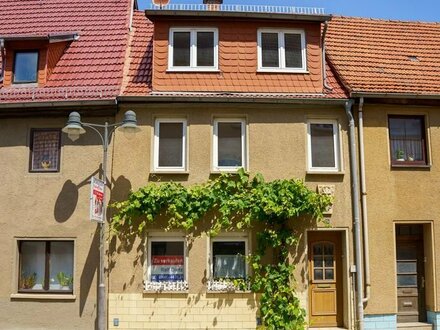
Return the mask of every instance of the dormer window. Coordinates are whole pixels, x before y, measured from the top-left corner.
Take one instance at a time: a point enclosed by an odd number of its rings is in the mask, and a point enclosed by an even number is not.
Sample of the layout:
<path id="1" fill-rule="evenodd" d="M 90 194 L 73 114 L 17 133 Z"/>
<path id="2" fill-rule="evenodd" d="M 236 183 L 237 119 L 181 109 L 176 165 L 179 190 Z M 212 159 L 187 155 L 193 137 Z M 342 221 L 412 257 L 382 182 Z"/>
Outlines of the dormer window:
<path id="1" fill-rule="evenodd" d="M 260 29 L 258 32 L 258 70 L 262 72 L 277 72 L 281 71 L 290 72 L 306 72 L 306 51 L 305 34 L 303 30 L 295 30 L 291 29 L 287 30 L 267 29 Z"/>
<path id="2" fill-rule="evenodd" d="M 169 59 L 169 71 L 213 71 L 218 69 L 218 30 L 214 28 L 170 28 Z"/>
<path id="3" fill-rule="evenodd" d="M 38 61 L 39 53 L 36 49 L 32 51 L 16 51 L 15 53 L 13 69 L 13 84 L 38 83 Z"/>

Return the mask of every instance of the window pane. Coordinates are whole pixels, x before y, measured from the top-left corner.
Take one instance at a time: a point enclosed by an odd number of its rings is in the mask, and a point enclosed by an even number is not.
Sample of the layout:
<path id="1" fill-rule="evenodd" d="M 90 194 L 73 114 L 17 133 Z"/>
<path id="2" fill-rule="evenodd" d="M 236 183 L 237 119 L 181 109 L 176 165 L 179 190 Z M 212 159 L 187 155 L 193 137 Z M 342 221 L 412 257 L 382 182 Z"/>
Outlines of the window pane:
<path id="1" fill-rule="evenodd" d="M 333 267 L 334 265 L 334 261 L 333 256 L 328 256 L 326 257 L 325 258 L 325 267 Z"/>
<path id="2" fill-rule="evenodd" d="M 389 124 L 391 152 L 391 157 L 393 161 L 425 161 L 424 153 L 425 149 L 424 138 L 424 132 L 423 117 L 411 117 L 409 116 L 405 118 L 401 117 L 389 117 Z"/>
<path id="3" fill-rule="evenodd" d="M 301 34 L 284 34 L 285 44 L 285 53 L 286 67 L 291 68 L 302 68 L 302 55 Z"/>
<path id="4" fill-rule="evenodd" d="M 159 123 L 159 158 L 158 165 L 161 167 L 183 167 L 183 123 Z"/>
<path id="5" fill-rule="evenodd" d="M 45 242 L 32 242 L 22 241 L 20 247 L 21 268 L 20 272 L 19 287 L 21 289 L 28 289 L 41 290 L 44 288 L 45 266 L 45 252 L 46 254 Z"/>
<path id="6" fill-rule="evenodd" d="M 314 279 L 317 280 L 323 280 L 323 270 L 321 269 L 314 269 Z"/>
<path id="7" fill-rule="evenodd" d="M 323 253 L 322 244 L 314 244 L 313 247 L 313 254 L 316 255 L 322 255 Z"/>
<path id="8" fill-rule="evenodd" d="M 16 52 L 15 56 L 14 71 L 14 83 L 28 83 L 37 82 L 38 57 L 38 52 Z"/>
<path id="9" fill-rule="evenodd" d="M 312 163 L 312 167 L 320 167 L 333 168 L 336 166 L 335 159 L 335 152 L 333 124 L 310 124 L 311 144 Z"/>
<path id="10" fill-rule="evenodd" d="M 325 269 L 325 279 L 328 280 L 334 280 L 334 270 L 332 269 Z"/>
<path id="11" fill-rule="evenodd" d="M 49 290 L 72 290 L 73 286 L 73 242 L 50 242 L 50 259 Z"/>
<path id="12" fill-rule="evenodd" d="M 262 60 L 262 67 L 274 67 L 279 68 L 279 52 L 278 37 L 278 33 L 261 33 L 261 38 Z"/>
<path id="13" fill-rule="evenodd" d="M 37 130 L 32 132 L 32 155 L 31 170 L 36 171 L 58 171 L 59 169 L 60 138 L 60 130 Z"/>
<path id="14" fill-rule="evenodd" d="M 397 285 L 400 287 L 416 287 L 417 285 L 417 275 L 398 275 L 397 278 Z"/>
<path id="15" fill-rule="evenodd" d="M 172 281 L 184 281 L 184 241 L 178 241 L 176 242 L 151 242 L 151 282 Z"/>
<path id="16" fill-rule="evenodd" d="M 218 141 L 218 166 L 243 166 L 242 159 L 242 122 L 220 122 L 217 123 Z"/>
<path id="17" fill-rule="evenodd" d="M 314 263 L 314 267 L 323 267 L 323 260 L 322 256 L 314 256 L 313 259 Z"/>
<path id="18" fill-rule="evenodd" d="M 214 66 L 214 32 L 197 32 L 197 66 Z"/>
<path id="19" fill-rule="evenodd" d="M 213 264 L 214 278 L 246 278 L 245 246 L 245 242 L 241 241 L 232 241 L 228 242 L 213 242 Z"/>
<path id="20" fill-rule="evenodd" d="M 397 272 L 400 273 L 416 273 L 417 271 L 417 262 L 415 261 L 413 262 L 397 262 Z"/>
<path id="21" fill-rule="evenodd" d="M 173 66 L 190 66 L 190 45 L 191 41 L 190 32 L 174 32 L 173 37 Z"/>

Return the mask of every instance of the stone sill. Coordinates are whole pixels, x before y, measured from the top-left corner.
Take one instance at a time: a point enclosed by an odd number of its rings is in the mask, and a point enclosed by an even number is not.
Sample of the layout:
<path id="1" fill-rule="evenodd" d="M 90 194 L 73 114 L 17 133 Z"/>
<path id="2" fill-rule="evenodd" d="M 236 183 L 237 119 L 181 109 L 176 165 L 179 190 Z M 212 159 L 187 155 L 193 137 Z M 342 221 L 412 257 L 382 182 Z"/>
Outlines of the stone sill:
<path id="1" fill-rule="evenodd" d="M 189 294 L 189 291 L 187 290 L 182 291 L 164 290 L 143 290 L 143 294 L 147 294 L 145 295 L 152 294 L 172 294 L 181 295 L 185 295 Z"/>
<path id="2" fill-rule="evenodd" d="M 76 300 L 76 295 L 68 294 L 36 294 L 28 293 L 30 294 L 24 293 L 17 293 L 15 294 L 11 294 L 10 297 L 12 299 L 36 300 L 61 300 L 72 301 Z"/>
<path id="3" fill-rule="evenodd" d="M 306 174 L 309 175 L 345 175 L 345 171 L 306 171 Z"/>

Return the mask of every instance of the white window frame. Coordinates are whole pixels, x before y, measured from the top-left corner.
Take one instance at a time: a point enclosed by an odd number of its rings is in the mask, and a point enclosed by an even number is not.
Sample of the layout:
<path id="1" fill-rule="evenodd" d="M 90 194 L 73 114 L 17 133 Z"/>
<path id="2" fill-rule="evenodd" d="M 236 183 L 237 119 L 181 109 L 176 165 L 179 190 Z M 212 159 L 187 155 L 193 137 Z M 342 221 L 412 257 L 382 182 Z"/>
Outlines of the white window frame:
<path id="1" fill-rule="evenodd" d="M 184 118 L 155 118 L 154 136 L 153 159 L 153 171 L 158 172 L 182 172 L 186 171 L 187 165 L 187 120 Z M 159 166 L 159 151 L 160 137 L 159 139 L 160 131 L 160 123 L 182 123 L 182 166 Z"/>
<path id="2" fill-rule="evenodd" d="M 187 244 L 187 240 L 183 234 L 179 235 L 179 233 L 168 233 L 168 235 L 162 233 L 162 234 L 156 233 L 158 234 L 152 234 L 147 237 L 147 258 L 145 261 L 146 268 L 145 266 L 144 282 L 151 282 L 151 262 L 152 242 L 183 242 L 184 248 L 184 254 L 183 252 L 184 260 L 184 282 L 187 282 L 188 278 L 188 263 Z M 161 282 L 156 282 L 159 283 Z"/>
<path id="3" fill-rule="evenodd" d="M 308 158 L 307 163 L 309 172 L 341 172 L 342 170 L 341 148 L 340 127 L 338 121 L 333 119 L 309 119 L 307 122 L 307 142 Z M 311 133 L 311 124 L 331 124 L 333 127 L 333 135 L 334 147 L 335 167 L 312 167 L 312 156 Z"/>
<path id="4" fill-rule="evenodd" d="M 258 29 L 258 72 L 274 72 L 307 73 L 307 57 L 306 44 L 305 31 L 301 29 L 277 29 L 266 28 L 262 29 Z M 279 67 L 263 67 L 262 58 L 262 33 L 278 33 L 278 45 Z M 285 41 L 284 34 L 298 34 L 301 36 L 301 40 L 302 68 L 292 68 L 286 67 L 285 54 Z"/>
<path id="5" fill-rule="evenodd" d="M 218 47 L 219 41 L 217 28 L 201 28 L 195 27 L 188 28 L 182 27 L 176 28 L 170 28 L 169 34 L 168 61 L 168 71 L 218 71 Z M 214 66 L 197 66 L 197 32 L 214 32 Z M 173 60 L 174 54 L 174 32 L 190 32 L 190 66 L 174 66 Z"/>
<path id="6" fill-rule="evenodd" d="M 247 169 L 247 152 L 246 133 L 247 129 L 246 120 L 243 118 L 215 118 L 213 124 L 213 171 L 235 171 L 241 168 Z M 218 124 L 223 122 L 241 123 L 241 138 L 242 148 L 241 152 L 242 162 L 242 166 L 218 166 Z"/>
<path id="7" fill-rule="evenodd" d="M 209 274 L 209 280 L 214 281 L 213 256 L 213 244 L 216 242 L 245 242 L 245 257 L 249 255 L 250 253 L 249 238 L 247 234 L 243 233 L 235 233 L 226 233 L 222 234 L 217 237 L 210 238 L 209 247 L 208 261 L 209 265 L 208 264 Z M 247 262 L 245 262 L 245 281 L 249 276 L 249 266 Z"/>

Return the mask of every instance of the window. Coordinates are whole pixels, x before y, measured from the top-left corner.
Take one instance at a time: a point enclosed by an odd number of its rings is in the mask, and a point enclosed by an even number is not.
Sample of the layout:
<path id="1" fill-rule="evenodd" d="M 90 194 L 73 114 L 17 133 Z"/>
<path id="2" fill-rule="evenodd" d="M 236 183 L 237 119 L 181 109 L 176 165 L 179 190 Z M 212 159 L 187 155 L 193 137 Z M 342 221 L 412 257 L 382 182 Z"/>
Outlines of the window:
<path id="1" fill-rule="evenodd" d="M 321 242 L 313 244 L 313 257 L 312 261 L 313 273 L 313 281 L 335 281 L 335 266 L 334 247 L 334 243 L 325 242 Z"/>
<path id="2" fill-rule="evenodd" d="M 32 129 L 31 132 L 30 155 L 30 172 L 58 172 L 60 168 L 60 156 L 61 134 L 61 129 Z"/>
<path id="3" fill-rule="evenodd" d="M 13 83 L 37 83 L 38 63 L 38 51 L 16 51 L 15 54 L 13 74 Z"/>
<path id="4" fill-rule="evenodd" d="M 306 55 L 305 34 L 303 30 L 283 30 L 265 29 L 258 31 L 258 67 L 259 71 L 276 71 L 299 72 L 306 72 Z"/>
<path id="5" fill-rule="evenodd" d="M 218 30 L 213 28 L 172 28 L 170 31 L 169 58 L 169 69 L 179 71 L 201 71 L 218 70 Z"/>
<path id="6" fill-rule="evenodd" d="M 213 152 L 213 156 L 214 170 L 235 170 L 242 167 L 246 169 L 246 133 L 245 120 L 241 119 L 214 119 Z"/>
<path id="7" fill-rule="evenodd" d="M 19 269 L 18 292 L 42 292 L 73 293 L 73 263 L 74 245 L 73 241 L 37 241 L 28 240 L 24 241 L 19 241 Z"/>
<path id="8" fill-rule="evenodd" d="M 247 244 L 247 240 L 230 237 L 231 238 L 217 238 L 212 240 L 211 254 L 212 258 L 211 265 L 211 274 L 212 280 L 216 281 L 224 279 L 246 279 L 247 275 L 246 258 Z"/>
<path id="9" fill-rule="evenodd" d="M 424 120 L 424 116 L 389 116 L 388 120 L 389 122 L 389 133 L 390 143 L 391 161 L 392 165 L 427 165 L 425 129 Z"/>
<path id="10" fill-rule="evenodd" d="M 181 237 L 169 236 L 165 237 L 157 236 L 157 237 L 148 237 L 148 253 L 146 281 L 145 286 L 147 290 L 167 290 L 171 291 L 187 289 L 186 260 L 186 244 L 185 239 L 182 235 Z"/>
<path id="11" fill-rule="evenodd" d="M 182 119 L 157 119 L 155 125 L 154 148 L 154 171 L 184 171 L 186 168 L 186 120 Z"/>
<path id="12" fill-rule="evenodd" d="M 331 120 L 313 120 L 308 122 L 308 171 L 331 171 L 336 172 L 341 170 L 340 163 L 340 153 L 339 130 L 337 121 Z"/>

